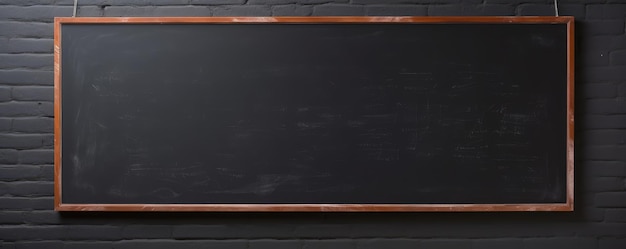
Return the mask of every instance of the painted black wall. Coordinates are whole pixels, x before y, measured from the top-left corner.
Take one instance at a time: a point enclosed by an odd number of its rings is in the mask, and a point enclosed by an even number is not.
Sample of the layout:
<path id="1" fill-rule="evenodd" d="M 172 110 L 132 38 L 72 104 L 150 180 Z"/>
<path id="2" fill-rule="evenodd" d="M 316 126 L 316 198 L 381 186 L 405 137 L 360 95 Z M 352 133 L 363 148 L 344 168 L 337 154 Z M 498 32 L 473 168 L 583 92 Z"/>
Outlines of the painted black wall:
<path id="1" fill-rule="evenodd" d="M 0 248 L 323 248 L 588 248 L 609 249 L 626 248 L 626 2 L 622 0 L 559 0 L 560 15 L 575 15 L 577 43 L 576 67 L 576 211 L 569 213 L 148 213 L 58 213 L 53 211 L 53 17 L 72 15 L 72 0 L 0 0 Z M 404 15 L 427 16 L 460 15 L 464 16 L 485 15 L 555 15 L 552 0 L 117 0 L 79 0 L 78 16 L 272 16 L 345 15 Z"/>

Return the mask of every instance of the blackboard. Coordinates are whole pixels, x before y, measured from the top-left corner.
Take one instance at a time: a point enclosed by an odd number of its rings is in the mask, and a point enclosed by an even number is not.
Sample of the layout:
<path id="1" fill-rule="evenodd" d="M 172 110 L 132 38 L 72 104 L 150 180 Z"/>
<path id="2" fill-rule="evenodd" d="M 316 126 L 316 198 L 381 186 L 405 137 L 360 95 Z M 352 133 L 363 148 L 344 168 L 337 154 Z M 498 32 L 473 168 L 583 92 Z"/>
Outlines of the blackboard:
<path id="1" fill-rule="evenodd" d="M 267 18 L 56 18 L 55 24 L 55 210 L 152 211 L 563 211 L 573 210 L 573 19 L 569 17 L 474 17 L 470 18 L 382 17 L 347 17 Z"/>

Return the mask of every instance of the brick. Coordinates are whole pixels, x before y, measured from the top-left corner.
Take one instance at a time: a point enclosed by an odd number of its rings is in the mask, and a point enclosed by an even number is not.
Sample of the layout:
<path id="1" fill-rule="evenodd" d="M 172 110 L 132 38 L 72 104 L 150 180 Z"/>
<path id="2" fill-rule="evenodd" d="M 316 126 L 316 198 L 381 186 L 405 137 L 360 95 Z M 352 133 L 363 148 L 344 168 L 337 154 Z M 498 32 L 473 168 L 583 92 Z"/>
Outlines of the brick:
<path id="1" fill-rule="evenodd" d="M 291 236 L 293 233 L 293 226 L 264 226 L 260 228 L 257 226 L 253 226 L 233 224 L 227 225 L 182 225 L 173 227 L 172 237 L 176 239 L 198 239 L 207 238 L 234 239 L 244 237 L 252 239 L 253 238 L 283 238 L 287 236 Z"/>
<path id="2" fill-rule="evenodd" d="M 430 5 L 428 8 L 428 16 L 476 16 L 478 15 L 483 16 L 500 16 L 513 15 L 515 14 L 515 10 L 512 6 L 508 5 L 480 4 L 482 5 Z"/>
<path id="3" fill-rule="evenodd" d="M 0 190 L 3 190 L 3 193 L 16 197 L 34 197 L 51 196 L 54 194 L 53 189 L 53 182 L 27 181 L 22 181 L 18 182 L 0 182 Z"/>
<path id="4" fill-rule="evenodd" d="M 37 165 L 41 167 L 41 178 L 38 179 L 40 180 L 49 181 L 53 181 L 54 179 L 54 165 L 52 164 L 48 165 Z"/>
<path id="5" fill-rule="evenodd" d="M 603 237 L 605 238 L 599 238 L 599 249 L 621 249 L 626 248 L 626 238 L 609 238 Z"/>
<path id="6" fill-rule="evenodd" d="M 13 119 L 11 118 L 0 118 L 0 132 L 7 132 L 12 130 Z"/>
<path id="7" fill-rule="evenodd" d="M 303 244 L 302 249 L 344 249 L 355 248 L 355 244 L 353 240 L 343 239 L 334 239 L 332 240 L 305 240 Z"/>
<path id="8" fill-rule="evenodd" d="M 523 4 L 518 6 L 516 11 L 518 15 L 527 16 L 553 16 L 556 14 L 555 9 L 553 4 Z"/>
<path id="9" fill-rule="evenodd" d="M 23 212 L 22 217 L 24 222 L 29 224 L 38 225 L 51 225 L 57 224 L 68 223 L 67 220 L 64 220 L 59 212 L 54 211 L 50 210 L 45 210 L 43 211 L 31 211 Z"/>
<path id="10" fill-rule="evenodd" d="M 233 6 L 225 6 L 215 7 L 213 10 L 213 15 L 216 16 L 271 16 L 271 9 L 269 6 L 257 5 L 253 5 L 239 6 L 235 5 Z"/>
<path id="11" fill-rule="evenodd" d="M 601 3 L 605 3 L 608 1 L 606 0 L 558 0 L 559 3 L 584 3 L 588 4 Z"/>
<path id="12" fill-rule="evenodd" d="M 298 4 L 298 0 L 249 0 L 245 3 L 247 4 L 254 5 L 277 5 L 294 4 Z"/>
<path id="13" fill-rule="evenodd" d="M 299 240 L 277 240 L 265 239 L 261 239 L 259 240 L 253 240 L 249 241 L 248 248 L 249 249 L 285 249 L 302 248 L 303 241 Z"/>
<path id="14" fill-rule="evenodd" d="M 64 242 L 60 241 L 19 241 L 15 243 L 16 249 L 39 249 L 43 248 L 48 249 L 63 249 L 64 247 Z"/>
<path id="15" fill-rule="evenodd" d="M 581 24 L 582 28 L 581 28 L 583 35 L 613 35 L 624 34 L 624 20 L 594 20 L 592 21 L 586 21 Z"/>
<path id="16" fill-rule="evenodd" d="M 32 133 L 52 133 L 54 128 L 54 119 L 47 117 L 26 117 L 24 118 L 18 118 L 12 119 L 12 125 L 11 130 L 15 132 Z"/>
<path id="17" fill-rule="evenodd" d="M 586 221 L 587 222 L 600 222 L 604 221 L 605 209 L 603 208 L 595 208 L 591 206 L 592 205 L 582 208 L 580 208 L 579 204 L 577 208 L 583 210 L 579 211 L 581 210 L 578 211 L 580 217 Z M 580 196 L 577 198 L 582 199 Z"/>
<path id="18" fill-rule="evenodd" d="M 54 138 L 52 134 L 0 134 L 0 148 L 28 149 L 47 148 L 51 148 L 54 143 Z"/>
<path id="19" fill-rule="evenodd" d="M 586 13 L 587 11 L 586 19 L 623 19 L 626 15 L 626 4 L 617 4 L 605 5 L 607 4 L 599 5 L 595 4 L 591 4 L 586 7 L 587 8 Z"/>
<path id="20" fill-rule="evenodd" d="M 22 6 L 37 5 L 51 4 L 55 2 L 55 0 L 2 0 L 0 3 L 0 4 L 5 5 L 18 5 Z"/>
<path id="21" fill-rule="evenodd" d="M 594 199 L 595 193 L 591 193 L 580 191 L 578 191 L 579 186 L 580 188 L 584 187 L 585 183 L 585 182 L 581 180 L 581 182 L 576 182 L 575 202 L 576 208 L 580 207 L 585 209 L 581 210 L 583 211 L 587 211 L 589 209 L 597 209 L 602 211 L 602 217 L 604 217 L 604 213 L 605 209 L 603 208 L 596 208 L 595 205 L 595 201 Z M 574 180 L 579 180 L 581 177 L 581 171 L 577 171 L 575 177 L 578 177 Z M 577 209 L 576 211 L 582 211 Z"/>
<path id="22" fill-rule="evenodd" d="M 52 102 L 38 102 L 39 106 L 39 111 L 41 111 L 41 116 L 46 117 L 54 117 L 54 103 Z"/>
<path id="23" fill-rule="evenodd" d="M 626 146 L 588 146 L 582 153 L 582 158 L 588 160 L 605 160 L 609 161 L 618 160 L 626 160 L 626 154 L 623 152 Z"/>
<path id="24" fill-rule="evenodd" d="M 18 155 L 18 151 L 13 149 L 0 149 L 0 164 L 15 164 L 17 163 L 19 158 Z"/>
<path id="25" fill-rule="evenodd" d="M 120 240 L 120 230 L 118 227 L 105 225 L 74 225 L 72 226 L 6 226 L 0 227 L 0 237 L 9 240 L 84 240 L 88 239 L 93 240 Z"/>
<path id="26" fill-rule="evenodd" d="M 626 35 L 621 35 L 617 36 L 613 35 L 611 37 L 609 45 L 607 47 L 612 50 L 619 50 L 626 49 Z"/>
<path id="27" fill-rule="evenodd" d="M 79 0 L 79 4 L 84 5 L 90 5 L 109 6 L 113 5 L 122 6 L 147 6 L 170 5 L 184 5 L 188 4 L 189 0 Z M 65 0 L 67 4 L 73 4 L 72 0 Z"/>
<path id="28" fill-rule="evenodd" d="M 365 15 L 365 7 L 357 5 L 351 5 L 331 4 L 323 5 L 315 6 L 313 10 L 313 15 L 316 16 L 360 16 Z"/>
<path id="29" fill-rule="evenodd" d="M 1 248 L 6 249 L 15 249 L 16 247 L 15 242 L 8 242 L 0 241 L 0 244 Z"/>
<path id="30" fill-rule="evenodd" d="M 512 249 L 522 249 L 523 247 L 522 239 L 512 238 L 505 238 L 501 239 L 480 239 L 472 240 L 472 248 L 489 249 L 499 249 L 503 248 Z"/>
<path id="31" fill-rule="evenodd" d="M 209 237 L 214 238 L 227 238 L 233 236 L 228 236 L 228 227 L 220 225 L 186 225 L 182 226 L 178 226 L 174 227 L 172 233 L 172 237 L 176 239 L 197 239 Z"/>
<path id="32" fill-rule="evenodd" d="M 51 102 L 17 102 L 13 101 L 11 102 L 0 103 L 0 116 L 11 117 L 39 116 L 53 116 L 53 106 Z"/>
<path id="33" fill-rule="evenodd" d="M 613 115 L 585 114 L 582 120 L 578 119 L 577 122 L 577 126 L 586 129 L 618 129 L 623 128 L 623 126 L 626 122 L 626 115 Z"/>
<path id="34" fill-rule="evenodd" d="M 584 226 L 586 228 L 585 231 L 581 231 L 578 236 L 582 237 L 583 236 L 587 237 L 591 236 L 602 237 L 620 237 L 624 236 L 624 231 L 626 231 L 626 223 L 614 223 L 603 222 L 599 223 L 589 223 Z"/>
<path id="35" fill-rule="evenodd" d="M 313 6 L 291 5 L 282 5 L 278 6 L 273 6 L 271 10 L 272 10 L 272 16 L 308 16 L 312 15 L 313 10 Z"/>
<path id="36" fill-rule="evenodd" d="M 8 21 L 0 20 L 0 36 L 12 38 L 18 37 L 27 38 L 53 38 L 53 23 L 29 22 L 24 22 Z"/>
<path id="37" fill-rule="evenodd" d="M 583 175 L 587 176 L 610 177 L 622 177 L 626 176 L 626 162 L 620 161 L 592 161 L 590 162 L 585 162 L 582 168 L 584 170 Z"/>
<path id="38" fill-rule="evenodd" d="M 52 71 L 29 70 L 17 69 L 19 70 L 12 69 L 14 70 L 0 70 L 0 84 L 19 85 L 46 85 L 53 86 L 53 79 L 54 75 Z"/>
<path id="39" fill-rule="evenodd" d="M 617 86 L 617 92 L 618 96 L 622 97 L 626 97 L 626 83 L 622 83 Z"/>
<path id="40" fill-rule="evenodd" d="M 156 8 L 151 6 L 149 7 L 127 6 L 106 6 L 103 11 L 103 16 L 110 17 L 140 17 L 153 16 Z"/>
<path id="41" fill-rule="evenodd" d="M 17 166 L 13 165 L 5 165 L 0 167 L 0 181 L 5 181 L 28 180 L 34 180 L 41 179 L 42 173 L 41 167 L 39 166 L 21 165 Z"/>
<path id="42" fill-rule="evenodd" d="M 416 239 L 369 239 L 365 240 L 358 240 L 356 244 L 356 249 L 377 249 L 381 248 L 390 249 L 417 248 L 420 248 L 419 245 L 420 240 Z"/>
<path id="43" fill-rule="evenodd" d="M 49 148 L 53 145 L 54 139 L 52 134 L 0 134 L 0 148 L 28 149 Z"/>
<path id="44" fill-rule="evenodd" d="M 298 226 L 293 232 L 295 236 L 303 238 L 334 238 L 345 237 L 349 235 L 344 227 L 335 225 L 319 224 L 311 224 L 306 226 Z M 365 236 L 354 236 L 357 237 L 367 237 Z"/>
<path id="45" fill-rule="evenodd" d="M 595 202 L 597 207 L 626 207 L 626 192 L 606 192 L 604 193 L 599 193 L 595 195 Z"/>
<path id="46" fill-rule="evenodd" d="M 434 237 L 433 234 L 438 234 L 438 227 L 425 231 L 420 228 L 424 227 L 413 227 L 404 225 L 396 226 L 392 226 L 380 224 L 363 224 L 355 227 L 350 227 L 350 232 L 347 236 L 353 237 L 376 238 L 411 238 Z M 324 237 L 333 237 L 344 236 L 346 228 L 338 226 L 321 225 L 317 225 L 310 228 L 308 226 L 301 229 L 309 234 L 319 234 Z M 316 230 L 316 227 L 326 228 L 333 232 L 329 232 L 325 230 Z"/>
<path id="47" fill-rule="evenodd" d="M 609 52 L 607 51 L 597 50 L 593 49 L 595 50 L 586 50 L 582 51 L 580 57 L 579 55 L 578 61 L 582 62 L 583 65 L 590 66 L 604 66 L 609 65 Z"/>
<path id="48" fill-rule="evenodd" d="M 596 192 L 622 191 L 626 190 L 626 186 L 625 186 L 623 177 L 596 177 L 589 180 L 585 184 L 585 190 Z"/>
<path id="49" fill-rule="evenodd" d="M 593 222 L 603 222 L 605 214 L 605 208 L 599 208 L 594 206 L 593 200 L 593 196 L 595 193 L 588 192 L 578 191 L 578 189 L 586 189 L 585 183 L 577 182 L 578 186 L 576 186 L 577 191 L 575 198 L 575 210 L 576 216 L 590 223 Z M 560 235 L 563 236 L 570 236 L 570 234 Z"/>
<path id="50" fill-rule="evenodd" d="M 570 237 L 566 238 L 534 238 L 524 239 L 524 248 L 543 249 L 565 248 L 572 249 L 590 249 L 597 248 L 597 243 L 595 238 L 573 238 Z"/>
<path id="51" fill-rule="evenodd" d="M 13 87 L 12 96 L 13 100 L 30 101 L 54 101 L 54 88 L 50 86 L 21 86 L 19 87 Z"/>
<path id="52" fill-rule="evenodd" d="M 596 130 L 586 131 L 582 133 L 582 141 L 584 144 L 601 145 L 609 145 L 616 144 L 614 145 L 622 144 L 620 145 L 626 144 L 626 130 L 613 129 L 609 130 Z"/>
<path id="53" fill-rule="evenodd" d="M 626 98 L 613 98 L 609 99 L 594 99 L 588 100 L 586 104 L 587 112 L 593 114 L 626 114 Z"/>
<path id="54" fill-rule="evenodd" d="M 38 102 L 39 111 L 41 112 L 41 116 L 48 117 L 53 117 L 54 115 L 54 103 L 52 102 Z"/>
<path id="55" fill-rule="evenodd" d="M 6 102 L 11 100 L 11 93 L 12 89 L 9 87 L 0 86 L 0 102 Z"/>
<path id="56" fill-rule="evenodd" d="M 19 162 L 22 164 L 53 164 L 54 162 L 54 151 L 51 149 L 41 149 L 37 150 L 28 150 L 20 151 L 19 154 Z"/>
<path id="57" fill-rule="evenodd" d="M 611 35 L 601 35 L 597 36 L 590 36 L 592 37 L 587 36 L 584 40 L 580 41 L 576 45 L 579 51 L 576 52 L 582 53 L 586 56 L 589 51 L 609 51 L 613 49 L 614 41 L 617 36 Z M 585 58 L 576 58 L 576 60 L 582 59 L 585 60 Z"/>
<path id="58" fill-rule="evenodd" d="M 80 6 L 80 4 L 77 8 L 76 15 L 78 17 L 100 17 L 104 16 L 104 8 L 102 8 L 98 6 Z"/>
<path id="59" fill-rule="evenodd" d="M 626 50 L 620 50 L 618 51 L 611 51 L 610 55 L 609 53 L 610 59 L 610 64 L 613 65 L 626 65 Z"/>
<path id="60" fill-rule="evenodd" d="M 379 0 L 352 0 L 351 3 L 356 4 L 383 4 L 381 3 L 390 4 L 425 4 L 429 3 L 438 4 L 452 3 L 469 2 L 480 2 L 480 0 L 467 1 L 457 0 L 385 0 L 384 2 Z"/>
<path id="61" fill-rule="evenodd" d="M 23 38 L 15 38 L 11 39 L 5 38 L 0 38 L 0 53 L 53 53 L 53 39 L 45 39 Z"/>
<path id="62" fill-rule="evenodd" d="M 577 90 L 578 96 L 582 96 L 584 98 L 612 98 L 617 97 L 617 86 L 613 83 L 601 83 L 597 84 L 579 84 Z"/>
<path id="63" fill-rule="evenodd" d="M 11 131 L 12 130 L 12 126 L 13 120 L 12 118 L 0 118 L 0 133 L 6 133 Z"/>
<path id="64" fill-rule="evenodd" d="M 2 17 L 9 20 L 31 21 L 46 22 L 52 22 L 55 17 L 70 16 L 72 15 L 73 7 L 71 6 L 48 6 L 44 5 L 32 6 L 0 6 L 0 16 L 4 16 Z"/>
<path id="65" fill-rule="evenodd" d="M 53 64 L 53 55 L 49 54 L 0 54 L 0 68 L 6 69 L 7 68 L 23 68 L 46 69 L 51 69 Z"/>
<path id="66" fill-rule="evenodd" d="M 112 6 L 104 8 L 103 16 L 149 16 L 147 17 L 154 16 L 211 16 L 211 11 L 209 7 L 205 6 L 157 6 L 159 7 L 151 6 L 137 6 L 133 7 L 123 6 Z"/>
<path id="67" fill-rule="evenodd" d="M 243 240 L 205 240 L 183 241 L 161 240 L 132 240 L 128 241 L 123 241 L 114 243 L 114 249 L 169 249 L 171 248 L 182 249 L 243 249 L 247 248 L 247 241 Z"/>
<path id="68" fill-rule="evenodd" d="M 24 224 L 24 211 L 0 211 L 0 224 L 8 225 L 23 224 Z"/>
<path id="69" fill-rule="evenodd" d="M 626 208 L 621 208 L 617 209 L 607 209 L 605 213 L 605 221 L 608 222 L 617 222 L 626 223 Z"/>
<path id="70" fill-rule="evenodd" d="M 546 3 L 546 0 L 484 0 L 485 3 L 491 3 L 510 4 L 514 4 L 531 3 Z"/>
<path id="71" fill-rule="evenodd" d="M 63 249 L 83 249 L 87 248 L 92 249 L 114 249 L 114 242 L 108 241 L 89 241 L 85 242 L 65 242 L 64 245 Z"/>
<path id="72" fill-rule="evenodd" d="M 472 245 L 471 240 L 455 239 L 430 239 L 428 240 L 424 240 L 420 243 L 420 247 L 418 248 L 439 249 L 447 249 L 451 248 L 460 249 L 466 248 L 468 249 L 472 248 Z"/>
<path id="73" fill-rule="evenodd" d="M 156 16 L 211 16 L 212 13 L 209 7 L 205 6 L 159 6 L 154 10 L 153 15 Z"/>
<path id="74" fill-rule="evenodd" d="M 53 209 L 53 197 L 40 197 L 36 198 L 28 197 L 8 197 L 0 196 L 0 209 L 15 210 L 49 210 Z"/>
<path id="75" fill-rule="evenodd" d="M 81 225 L 63 226 L 62 229 L 63 232 L 61 236 L 54 237 L 55 239 L 68 240 L 121 240 L 121 231 L 120 227 L 116 226 L 108 225 L 102 225 Z"/>
<path id="76" fill-rule="evenodd" d="M 424 16 L 428 14 L 428 6 L 412 5 L 395 5 L 389 6 L 377 5 L 372 6 L 366 6 L 366 14 L 369 16 Z"/>
<path id="77" fill-rule="evenodd" d="M 586 6 L 583 4 L 559 4 L 558 7 L 559 15 L 562 16 L 572 16 L 576 19 L 584 19 L 586 14 Z"/>
<path id="78" fill-rule="evenodd" d="M 351 1 L 349 0 L 297 0 L 298 4 L 305 5 L 319 4 L 338 3 L 347 3 Z"/>
<path id="79" fill-rule="evenodd" d="M 147 239 L 170 238 L 172 234 L 172 226 L 154 225 L 131 225 L 129 226 L 125 226 L 122 230 L 122 236 L 127 239 Z"/>
<path id="80" fill-rule="evenodd" d="M 191 0 L 190 3 L 190 4 L 195 5 L 230 5 L 243 4 L 247 1 L 245 0 Z"/>

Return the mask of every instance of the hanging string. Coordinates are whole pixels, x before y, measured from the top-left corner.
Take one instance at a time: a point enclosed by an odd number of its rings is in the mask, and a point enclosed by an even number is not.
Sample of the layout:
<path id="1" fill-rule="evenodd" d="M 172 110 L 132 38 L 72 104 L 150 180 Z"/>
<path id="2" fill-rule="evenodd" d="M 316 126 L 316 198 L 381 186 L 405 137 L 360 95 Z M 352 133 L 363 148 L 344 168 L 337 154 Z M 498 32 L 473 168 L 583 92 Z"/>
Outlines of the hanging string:
<path id="1" fill-rule="evenodd" d="M 557 4 L 558 0 L 554 0 L 554 2 L 555 16 L 557 17 L 559 16 L 558 3 Z"/>
<path id="2" fill-rule="evenodd" d="M 78 0 L 74 0 L 73 13 L 72 17 L 76 17 L 77 11 L 77 4 Z"/>

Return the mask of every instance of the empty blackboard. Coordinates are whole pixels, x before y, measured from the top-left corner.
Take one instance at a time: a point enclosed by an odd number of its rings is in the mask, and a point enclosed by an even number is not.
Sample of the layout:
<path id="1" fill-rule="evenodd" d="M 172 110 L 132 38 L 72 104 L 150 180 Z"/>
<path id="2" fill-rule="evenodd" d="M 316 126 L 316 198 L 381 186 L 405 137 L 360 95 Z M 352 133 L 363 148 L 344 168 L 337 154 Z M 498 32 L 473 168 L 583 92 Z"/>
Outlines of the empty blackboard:
<path id="1" fill-rule="evenodd" d="M 55 25 L 55 209 L 62 211 L 414 211 L 565 211 L 573 209 L 573 19 L 569 17 L 474 17 L 468 18 L 364 17 L 256 18 L 56 18 Z"/>

